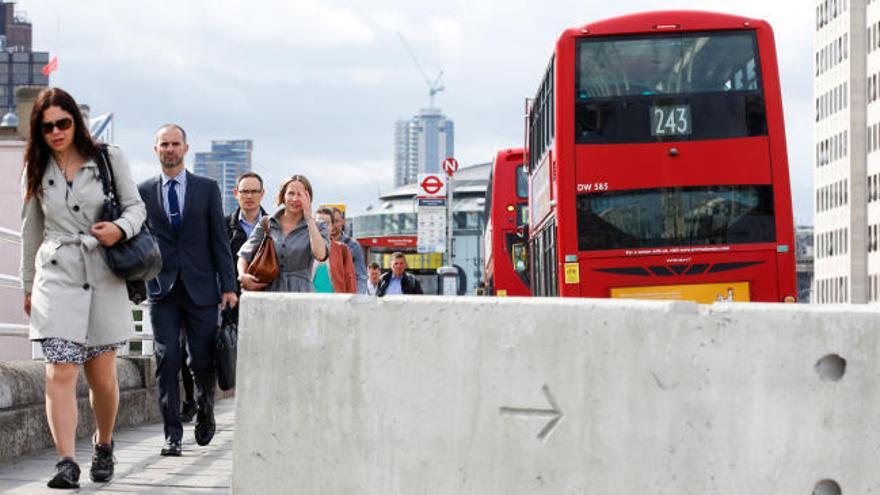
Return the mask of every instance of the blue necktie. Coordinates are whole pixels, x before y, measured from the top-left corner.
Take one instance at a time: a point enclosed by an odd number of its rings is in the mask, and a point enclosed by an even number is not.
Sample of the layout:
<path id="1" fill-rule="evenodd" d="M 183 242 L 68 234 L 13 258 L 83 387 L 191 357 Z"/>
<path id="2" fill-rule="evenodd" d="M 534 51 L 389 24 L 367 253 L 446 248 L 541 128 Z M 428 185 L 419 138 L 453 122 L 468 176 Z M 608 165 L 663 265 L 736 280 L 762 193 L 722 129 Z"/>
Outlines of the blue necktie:
<path id="1" fill-rule="evenodd" d="M 172 228 L 175 234 L 179 233 L 182 223 L 182 218 L 180 210 L 178 196 L 176 190 L 177 181 L 172 179 L 169 183 L 169 189 L 168 198 L 170 219 Z"/>

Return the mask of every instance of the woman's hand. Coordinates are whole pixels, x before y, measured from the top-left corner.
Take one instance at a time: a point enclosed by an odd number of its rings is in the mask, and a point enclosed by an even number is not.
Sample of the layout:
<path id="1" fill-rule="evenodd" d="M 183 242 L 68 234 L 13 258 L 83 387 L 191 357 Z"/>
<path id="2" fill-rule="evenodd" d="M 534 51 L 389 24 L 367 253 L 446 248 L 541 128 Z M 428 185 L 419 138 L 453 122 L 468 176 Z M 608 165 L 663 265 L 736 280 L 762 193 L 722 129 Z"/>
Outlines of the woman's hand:
<path id="1" fill-rule="evenodd" d="M 25 293 L 24 298 L 24 311 L 29 317 L 31 313 L 31 294 L 29 293 Z"/>
<path id="2" fill-rule="evenodd" d="M 254 276 L 250 274 L 244 273 L 240 275 L 239 280 L 242 289 L 252 291 L 261 290 L 267 287 L 269 283 L 262 283 Z"/>
<path id="3" fill-rule="evenodd" d="M 300 192 L 300 202 L 302 206 L 303 214 L 304 218 L 308 220 L 313 217 L 311 198 L 306 191 Z"/>
<path id="4" fill-rule="evenodd" d="M 111 222 L 104 221 L 96 223 L 92 226 L 90 231 L 93 236 L 98 239 L 101 245 L 105 247 L 111 247 L 123 238 L 124 234 L 120 227 Z"/>

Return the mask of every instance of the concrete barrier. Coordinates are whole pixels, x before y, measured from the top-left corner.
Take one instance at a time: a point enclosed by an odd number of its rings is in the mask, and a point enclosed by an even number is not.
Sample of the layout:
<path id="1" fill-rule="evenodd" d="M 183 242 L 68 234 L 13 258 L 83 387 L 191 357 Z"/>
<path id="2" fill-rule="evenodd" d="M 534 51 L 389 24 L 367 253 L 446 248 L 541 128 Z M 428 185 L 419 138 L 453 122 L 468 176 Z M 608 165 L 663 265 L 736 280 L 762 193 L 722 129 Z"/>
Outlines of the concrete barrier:
<path id="1" fill-rule="evenodd" d="M 880 333 L 880 312 L 868 306 L 811 307 L 798 305 L 736 304 L 705 306 L 679 302 L 490 298 L 401 297 L 378 300 L 360 296 L 278 294 L 246 294 L 242 305 L 233 490 L 239 493 L 405 494 L 424 493 L 670 494 L 707 493 L 863 494 L 880 491 L 880 474 L 871 467 L 880 450 Z"/>
<path id="2" fill-rule="evenodd" d="M 45 412 L 45 363 L 34 361 L 0 362 L 0 443 L 0 461 L 6 461 L 53 446 Z M 117 358 L 117 375 L 120 388 L 120 401 L 116 427 L 132 426 L 161 420 L 157 403 L 155 380 L 155 361 L 153 357 L 132 357 Z M 90 436 L 94 431 L 94 419 L 89 403 L 87 385 L 82 370 L 78 379 L 77 390 L 79 418 L 77 432 L 78 437 Z"/>

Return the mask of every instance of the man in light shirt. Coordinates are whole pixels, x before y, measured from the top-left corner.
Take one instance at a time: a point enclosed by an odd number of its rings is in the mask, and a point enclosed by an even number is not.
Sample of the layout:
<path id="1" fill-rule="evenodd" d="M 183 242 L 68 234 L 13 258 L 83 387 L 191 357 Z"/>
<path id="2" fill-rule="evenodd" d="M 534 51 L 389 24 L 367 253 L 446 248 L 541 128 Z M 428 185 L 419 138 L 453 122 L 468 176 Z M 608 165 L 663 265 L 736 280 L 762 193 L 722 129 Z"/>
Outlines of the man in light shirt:
<path id="1" fill-rule="evenodd" d="M 372 296 L 377 295 L 379 281 L 381 273 L 381 266 L 375 262 L 371 262 L 368 267 L 367 272 L 368 272 L 366 288 L 366 294 Z"/>

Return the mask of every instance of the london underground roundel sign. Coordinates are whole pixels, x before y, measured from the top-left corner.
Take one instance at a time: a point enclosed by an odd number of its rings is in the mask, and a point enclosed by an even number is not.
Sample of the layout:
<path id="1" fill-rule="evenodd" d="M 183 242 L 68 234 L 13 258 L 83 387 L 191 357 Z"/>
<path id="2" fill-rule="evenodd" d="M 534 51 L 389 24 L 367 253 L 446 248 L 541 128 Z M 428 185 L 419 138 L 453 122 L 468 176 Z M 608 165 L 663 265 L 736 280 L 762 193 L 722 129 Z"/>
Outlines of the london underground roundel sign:
<path id="1" fill-rule="evenodd" d="M 436 175 L 426 175 L 422 180 L 419 185 L 420 188 L 423 193 L 428 196 L 433 196 L 438 194 L 443 188 L 444 184 L 442 180 Z"/>

